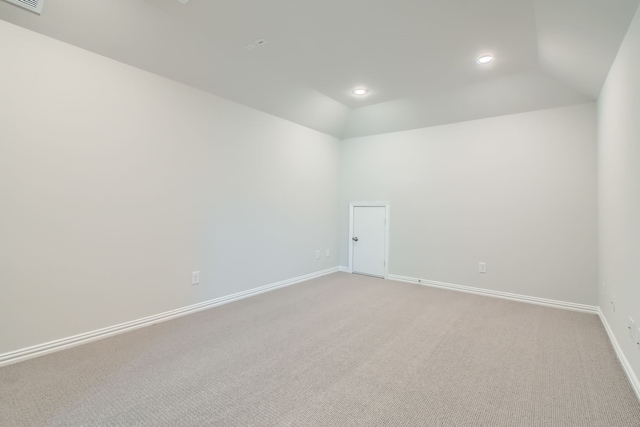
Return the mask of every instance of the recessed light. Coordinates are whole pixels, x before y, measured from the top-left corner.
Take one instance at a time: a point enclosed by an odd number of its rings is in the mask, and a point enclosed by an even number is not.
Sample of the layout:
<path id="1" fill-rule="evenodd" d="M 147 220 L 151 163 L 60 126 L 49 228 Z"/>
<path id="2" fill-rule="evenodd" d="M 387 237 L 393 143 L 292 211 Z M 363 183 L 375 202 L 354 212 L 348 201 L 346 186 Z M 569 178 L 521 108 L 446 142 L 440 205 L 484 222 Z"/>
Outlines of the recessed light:
<path id="1" fill-rule="evenodd" d="M 358 88 L 353 89 L 352 93 L 355 95 L 361 96 L 365 95 L 369 92 L 368 89 L 360 87 Z"/>
<path id="2" fill-rule="evenodd" d="M 492 55 L 483 55 L 478 58 L 477 61 L 478 64 L 486 64 L 491 62 L 494 58 Z"/>

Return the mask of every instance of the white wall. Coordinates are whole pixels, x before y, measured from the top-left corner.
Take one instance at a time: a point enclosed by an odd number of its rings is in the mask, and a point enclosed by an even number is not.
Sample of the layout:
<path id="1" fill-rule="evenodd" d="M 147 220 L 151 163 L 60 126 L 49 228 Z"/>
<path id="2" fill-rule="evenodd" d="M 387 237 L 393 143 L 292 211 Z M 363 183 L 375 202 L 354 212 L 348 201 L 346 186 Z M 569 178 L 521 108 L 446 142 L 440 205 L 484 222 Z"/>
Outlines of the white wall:
<path id="1" fill-rule="evenodd" d="M 630 315 L 636 322 L 636 328 L 640 327 L 640 10 L 635 16 L 601 93 L 598 104 L 599 216 L 599 255 L 600 283 L 605 282 L 604 292 L 600 287 L 600 306 L 636 376 L 640 376 L 640 349 L 630 337 L 627 328 L 627 320 Z M 615 294 L 615 312 L 610 301 Z M 635 330 L 638 337 L 640 341 L 640 331 Z"/>
<path id="2" fill-rule="evenodd" d="M 40 343 L 112 325 L 338 265 L 336 257 L 324 258 L 325 248 L 337 255 L 338 139 L 36 34 L 0 20 L 0 201 L 0 354 Z M 201 285 L 190 284 L 192 270 L 201 270 Z M 316 262 L 315 249 L 322 249 L 323 258 Z"/>
<path id="3" fill-rule="evenodd" d="M 350 201 L 391 201 L 389 273 L 393 274 L 589 305 L 597 304 L 596 193 L 596 110 L 594 103 L 585 104 L 400 132 L 344 140 L 341 145 L 341 180 L 340 225 L 341 265 L 348 266 L 348 205 Z M 478 261 L 488 262 L 488 274 L 478 274 Z"/>

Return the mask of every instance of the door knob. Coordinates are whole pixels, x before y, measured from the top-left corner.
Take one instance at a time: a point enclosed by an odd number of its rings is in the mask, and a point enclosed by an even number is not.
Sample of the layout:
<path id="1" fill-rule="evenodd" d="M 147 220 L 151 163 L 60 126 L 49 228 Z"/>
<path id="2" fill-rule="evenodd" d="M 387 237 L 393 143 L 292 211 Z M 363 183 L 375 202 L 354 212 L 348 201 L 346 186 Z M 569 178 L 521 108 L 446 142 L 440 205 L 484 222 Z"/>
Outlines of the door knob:
<path id="1" fill-rule="evenodd" d="M 358 237 L 353 237 L 352 240 L 357 242 L 358 241 Z"/>

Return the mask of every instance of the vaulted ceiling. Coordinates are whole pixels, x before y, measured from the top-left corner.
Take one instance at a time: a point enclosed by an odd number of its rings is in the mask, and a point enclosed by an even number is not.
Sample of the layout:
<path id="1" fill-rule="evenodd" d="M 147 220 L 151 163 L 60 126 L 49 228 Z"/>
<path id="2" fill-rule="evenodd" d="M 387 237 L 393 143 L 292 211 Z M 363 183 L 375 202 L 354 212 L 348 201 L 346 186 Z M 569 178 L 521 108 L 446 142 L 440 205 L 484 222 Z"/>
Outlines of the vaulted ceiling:
<path id="1" fill-rule="evenodd" d="M 191 0 L 184 4 L 176 0 L 46 0 L 40 16 L 0 0 L 0 18 L 51 37 L 338 137 L 348 137 L 388 132 L 592 101 L 596 99 L 640 0 L 226 0 Z M 496 59 L 486 66 L 475 63 L 478 55 L 492 53 Z M 362 98 L 352 95 L 351 89 L 365 85 L 371 92 Z M 259 40 L 267 41 L 251 50 L 244 47 Z"/>

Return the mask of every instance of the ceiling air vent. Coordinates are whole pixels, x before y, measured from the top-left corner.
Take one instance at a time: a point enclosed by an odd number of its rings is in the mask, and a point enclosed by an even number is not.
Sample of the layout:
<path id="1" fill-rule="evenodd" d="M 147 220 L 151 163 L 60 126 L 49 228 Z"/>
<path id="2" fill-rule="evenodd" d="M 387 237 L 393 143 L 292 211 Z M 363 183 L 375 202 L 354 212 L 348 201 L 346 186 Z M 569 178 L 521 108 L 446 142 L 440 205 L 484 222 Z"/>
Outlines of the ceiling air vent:
<path id="1" fill-rule="evenodd" d="M 10 3 L 17 5 L 38 14 L 41 14 L 43 6 L 44 0 L 4 0 Z"/>

